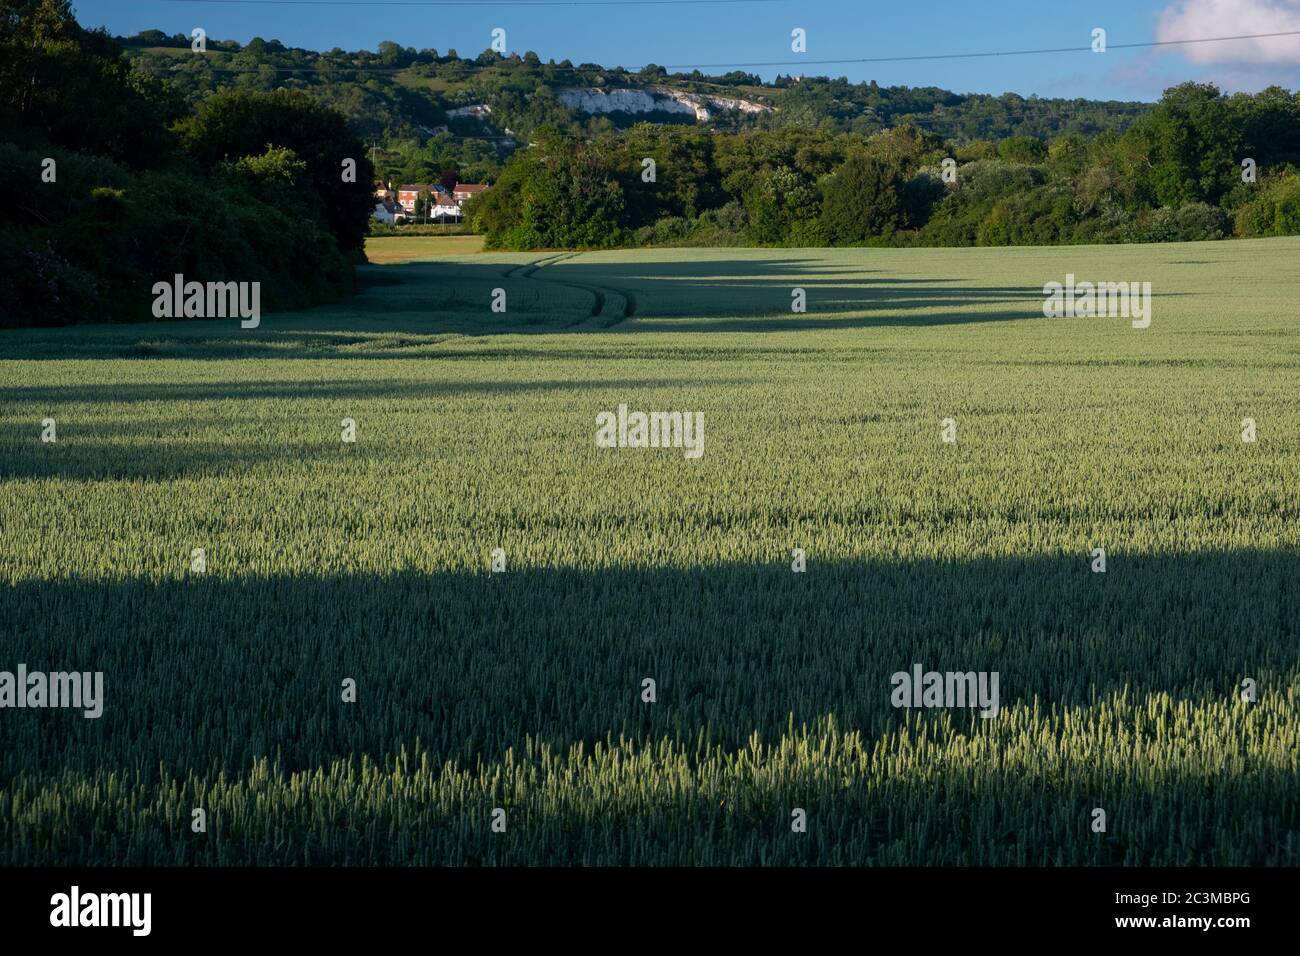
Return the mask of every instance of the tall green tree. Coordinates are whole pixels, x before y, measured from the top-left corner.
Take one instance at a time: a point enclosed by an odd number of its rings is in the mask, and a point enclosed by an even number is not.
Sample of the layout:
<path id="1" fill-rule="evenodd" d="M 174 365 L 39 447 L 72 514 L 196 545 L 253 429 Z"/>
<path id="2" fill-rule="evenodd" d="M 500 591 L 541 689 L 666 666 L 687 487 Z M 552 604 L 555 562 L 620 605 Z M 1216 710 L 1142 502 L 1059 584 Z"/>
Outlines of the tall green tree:
<path id="1" fill-rule="evenodd" d="M 487 234 L 487 245 L 492 248 L 594 248 L 620 245 L 625 236 L 626 201 L 616 173 L 603 163 L 600 152 L 591 145 L 568 136 L 542 130 L 533 148 L 514 155 L 503 171 L 496 185 L 474 204 L 473 224 Z"/>
<path id="2" fill-rule="evenodd" d="M 182 114 L 182 102 L 165 84 L 134 70 L 104 31 L 86 31 L 75 21 L 68 0 L 0 0 L 0 125 L 9 140 L 39 137 L 54 145 L 91 151 L 136 166 L 155 166 L 165 162 L 173 145 L 165 125 Z"/>
<path id="3" fill-rule="evenodd" d="M 897 161 L 860 153 L 849 157 L 826 182 L 823 189 L 821 216 L 823 230 L 830 241 L 837 243 L 854 243 L 880 236 L 888 236 L 908 225 L 905 195 L 907 179 L 902 165 Z"/>
<path id="4" fill-rule="evenodd" d="M 306 178 L 321 198 L 326 222 L 343 250 L 358 250 L 362 247 L 373 207 L 373 169 L 365 146 L 340 113 L 322 105 L 306 92 L 281 90 L 270 92 L 231 92 L 214 95 L 201 104 L 195 114 L 181 123 L 179 129 L 185 149 L 208 169 L 243 157 L 262 155 L 269 146 L 291 149 L 306 165 Z M 352 177 L 345 176 L 349 160 L 355 164 Z"/>

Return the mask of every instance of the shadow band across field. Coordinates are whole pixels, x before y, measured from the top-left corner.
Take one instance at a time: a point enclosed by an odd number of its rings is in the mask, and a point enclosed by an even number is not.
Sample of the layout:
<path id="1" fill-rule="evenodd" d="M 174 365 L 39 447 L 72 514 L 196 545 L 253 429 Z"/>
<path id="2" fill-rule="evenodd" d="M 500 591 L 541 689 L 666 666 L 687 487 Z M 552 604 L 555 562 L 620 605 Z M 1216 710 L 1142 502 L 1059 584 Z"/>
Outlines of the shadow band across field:
<path id="1" fill-rule="evenodd" d="M 806 574 L 792 574 L 787 562 L 691 569 L 512 570 L 502 575 L 460 573 L 27 582 L 0 592 L 5 654 L 1 669 L 104 671 L 104 716 L 31 709 L 0 712 L 0 863 L 279 862 L 422 863 L 1272 863 L 1300 861 L 1300 673 L 1297 668 L 1300 557 L 1289 552 L 1245 552 L 1111 557 L 1107 574 L 1091 574 L 1086 556 L 944 563 L 810 562 Z M 927 670 L 998 671 L 1002 715 L 985 721 L 966 710 L 907 711 L 890 706 L 890 675 L 920 662 Z M 202 840 L 190 839 L 188 809 L 203 804 L 222 824 Z M 790 807 L 810 810 L 808 840 L 791 841 Z M 1087 830 L 1091 807 L 1106 807 L 1113 824 L 1105 837 Z M 506 836 L 487 829 L 493 806 L 511 808 Z M 1258 704 L 1237 700 L 1245 677 L 1258 681 Z M 341 702 L 343 678 L 357 681 L 357 702 Z M 656 680 L 657 703 L 640 700 L 645 677 Z M 381 768 L 406 749 L 404 769 Z"/>
<path id="2" fill-rule="evenodd" d="M 549 265 L 424 261 L 361 268 L 360 294 L 335 305 L 303 312 L 265 314 L 258 329 L 242 330 L 236 321 L 218 319 L 116 326 L 84 325 L 74 342 L 63 330 L 25 331 L 19 338 L 0 334 L 0 359 L 113 358 L 374 358 L 409 357 L 412 349 L 435 344 L 440 336 L 556 333 L 715 332 L 777 332 L 973 324 L 1041 318 L 1041 289 L 1031 286 L 981 285 L 949 279 L 882 275 L 865 267 L 859 275 L 792 260 L 722 260 L 609 264 L 566 260 Z M 806 313 L 791 312 L 791 289 L 799 287 L 807 293 Z M 507 311 L 495 314 L 490 306 L 496 289 L 506 291 Z"/>
<path id="3" fill-rule="evenodd" d="M 400 312 L 419 289 L 439 289 L 444 303 L 485 309 L 493 288 L 504 288 L 511 302 L 513 289 L 523 303 L 522 315 L 510 331 L 641 332 L 769 332 L 958 325 L 1042 318 L 1042 282 L 1019 285 L 991 285 L 945 277 L 896 275 L 872 267 L 871 250 L 863 250 L 862 268 L 799 258 L 645 260 L 630 262 L 610 262 L 565 255 L 545 255 L 529 264 L 414 262 L 362 271 L 361 285 L 391 289 L 391 294 L 353 299 L 361 311 Z M 546 293 L 562 289 L 584 291 L 591 299 L 573 307 L 574 315 L 531 316 L 556 304 Z M 804 290 L 806 312 L 792 312 L 792 291 Z M 1177 297 L 1187 293 L 1161 290 L 1158 298 Z M 498 331 L 479 320 L 476 332 Z"/>
<path id="4" fill-rule="evenodd" d="M 301 312 L 265 314 L 258 329 L 242 330 L 237 322 L 221 319 L 111 326 L 79 325 L 75 338 L 66 330 L 24 330 L 21 335 L 0 335 L 0 359 L 186 359 L 219 360 L 254 357 L 284 359 L 389 359 L 458 357 L 465 336 L 656 333 L 772 333 L 982 325 L 1043 319 L 1041 285 L 980 284 L 978 280 L 898 275 L 867 267 L 871 250 L 865 250 L 862 269 L 804 259 L 725 259 L 612 262 L 551 254 L 523 263 L 466 259 L 363 266 L 358 273 L 360 294 L 333 305 Z M 806 313 L 791 312 L 791 292 L 798 287 L 806 293 Z M 498 290 L 505 291 L 506 311 L 493 312 L 491 305 Z M 1155 299 L 1177 298 L 1191 293 L 1161 287 Z"/>

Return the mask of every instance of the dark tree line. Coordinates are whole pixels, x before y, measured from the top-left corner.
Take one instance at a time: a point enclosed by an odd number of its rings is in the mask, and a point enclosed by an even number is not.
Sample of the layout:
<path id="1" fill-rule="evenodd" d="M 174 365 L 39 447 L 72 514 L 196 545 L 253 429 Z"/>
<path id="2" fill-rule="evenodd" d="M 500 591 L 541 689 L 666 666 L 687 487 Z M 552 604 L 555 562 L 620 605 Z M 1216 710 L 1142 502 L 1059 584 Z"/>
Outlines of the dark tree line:
<path id="1" fill-rule="evenodd" d="M 353 289 L 353 262 L 360 253 L 370 214 L 372 172 L 362 143 L 340 115 L 303 92 L 229 92 L 190 105 L 169 83 L 132 69 L 116 44 L 102 32 L 84 30 L 76 23 L 67 0 L 0 0 L 0 279 L 0 326 L 143 319 L 149 317 L 153 284 L 179 273 L 192 280 L 261 282 L 264 308 L 300 307 L 333 299 Z M 344 181 L 342 160 L 356 160 L 355 181 Z"/>
<path id="2" fill-rule="evenodd" d="M 1161 102 L 1122 132 L 1068 133 L 1048 139 L 1019 133 L 996 140 L 951 141 L 909 125 L 867 135 L 792 128 L 725 133 L 646 125 L 584 138 L 564 131 L 541 131 L 530 149 L 513 155 L 494 188 L 470 210 L 492 248 L 524 248 L 653 244 L 766 244 L 1019 245 L 1212 239 L 1300 233 L 1300 96 L 1276 87 L 1254 94 L 1223 95 L 1212 85 L 1186 84 L 1167 90 Z M 653 183 L 641 176 L 646 158 L 656 163 Z"/>

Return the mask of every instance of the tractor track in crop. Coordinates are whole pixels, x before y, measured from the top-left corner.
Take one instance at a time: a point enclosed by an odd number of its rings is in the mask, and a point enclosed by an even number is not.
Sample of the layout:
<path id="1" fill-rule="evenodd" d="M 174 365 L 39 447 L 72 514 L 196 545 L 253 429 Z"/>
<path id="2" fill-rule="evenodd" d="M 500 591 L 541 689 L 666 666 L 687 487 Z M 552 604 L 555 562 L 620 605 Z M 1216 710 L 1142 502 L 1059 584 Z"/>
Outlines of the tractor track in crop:
<path id="1" fill-rule="evenodd" d="M 589 314 L 563 327 L 571 328 L 594 321 L 601 329 L 608 329 L 632 317 L 635 313 L 637 305 L 634 294 L 627 290 L 584 281 L 537 276 L 543 268 L 577 258 L 581 253 L 559 253 L 542 257 L 529 263 L 511 267 L 503 276 L 529 279 L 537 282 L 567 287 L 585 292 L 593 297 L 593 303 Z"/>

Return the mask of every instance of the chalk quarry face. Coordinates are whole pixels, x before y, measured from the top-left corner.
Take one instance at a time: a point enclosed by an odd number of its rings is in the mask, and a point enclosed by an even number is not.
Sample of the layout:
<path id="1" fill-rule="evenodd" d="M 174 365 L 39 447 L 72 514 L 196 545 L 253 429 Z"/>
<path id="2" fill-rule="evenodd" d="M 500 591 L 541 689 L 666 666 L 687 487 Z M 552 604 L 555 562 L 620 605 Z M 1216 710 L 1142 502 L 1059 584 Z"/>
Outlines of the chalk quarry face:
<path id="1" fill-rule="evenodd" d="M 658 112 L 692 115 L 697 122 L 707 122 L 715 112 L 739 111 L 749 113 L 771 112 L 772 107 L 740 99 L 684 92 L 662 87 L 653 87 L 644 89 L 598 89 L 576 88 L 557 91 L 557 97 L 567 106 L 580 112 L 591 114 L 619 112 L 636 114 Z"/>

